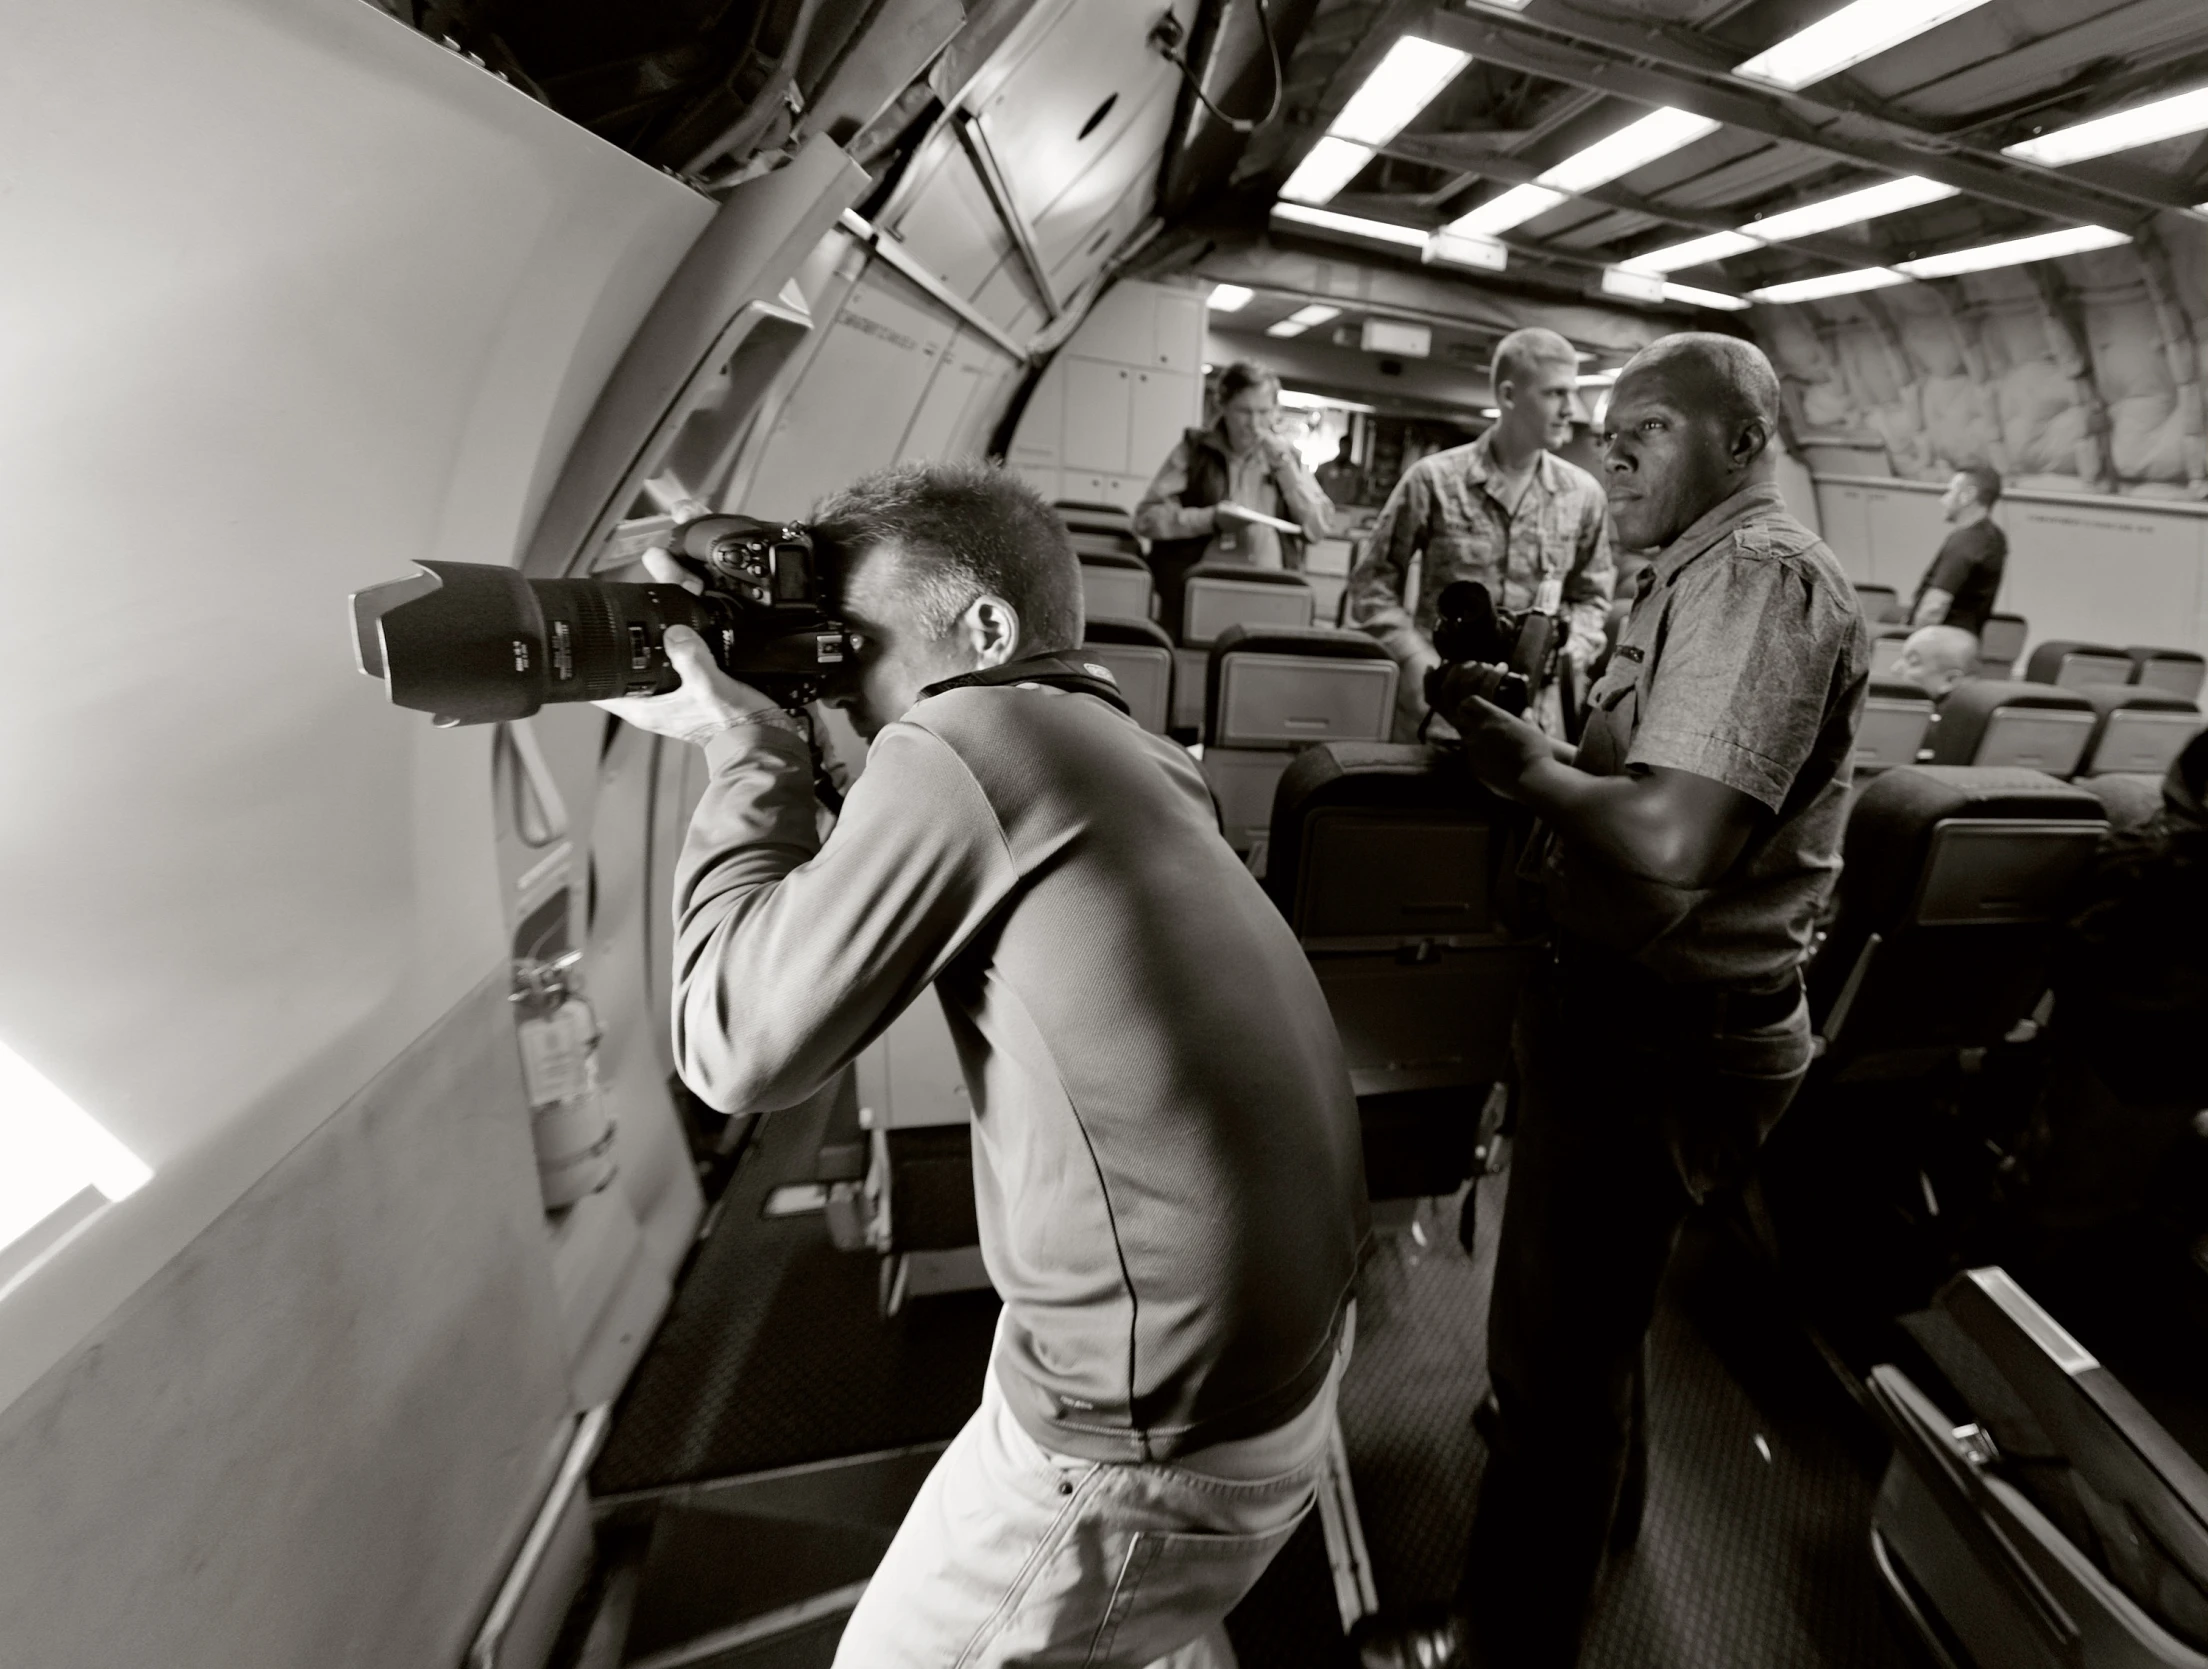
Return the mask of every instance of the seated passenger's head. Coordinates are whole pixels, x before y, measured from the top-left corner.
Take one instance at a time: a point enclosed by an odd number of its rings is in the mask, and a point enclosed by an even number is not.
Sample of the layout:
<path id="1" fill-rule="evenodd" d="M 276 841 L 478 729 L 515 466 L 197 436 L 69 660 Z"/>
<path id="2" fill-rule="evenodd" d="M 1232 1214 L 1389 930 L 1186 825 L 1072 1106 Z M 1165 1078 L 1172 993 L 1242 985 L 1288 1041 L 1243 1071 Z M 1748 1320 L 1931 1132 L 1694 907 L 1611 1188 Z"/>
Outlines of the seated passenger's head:
<path id="1" fill-rule="evenodd" d="M 1571 404 L 1577 384 L 1578 356 L 1568 339 L 1555 331 L 1539 327 L 1525 327 L 1507 334 L 1497 346 L 1491 366 L 1491 385 L 1498 413 L 1497 426 L 1517 440 L 1520 447 L 1561 448 L 1571 440 Z"/>
<path id="2" fill-rule="evenodd" d="M 1276 374 L 1254 362 L 1240 361 L 1228 365 L 1220 377 L 1217 392 L 1221 428 L 1231 452 L 1245 453 L 1256 447 L 1263 436 L 1271 431 L 1278 408 L 1280 385 Z"/>
<path id="3" fill-rule="evenodd" d="M 1937 702 L 1973 671 L 1978 657 L 1978 640 L 1971 632 L 1954 626 L 1934 625 L 1916 630 L 1907 640 L 1892 669 L 1891 677 L 1917 685 Z"/>
<path id="4" fill-rule="evenodd" d="M 1773 479 L 1780 384 L 1767 358 L 1752 344 L 1729 336 L 1696 332 L 1666 336 L 1638 353 L 1618 376 L 1604 423 L 1604 480 L 1619 545 L 1633 550 L 1667 544 L 1727 497 Z"/>
<path id="5" fill-rule="evenodd" d="M 1084 632 L 1080 568 L 1063 521 L 1032 488 L 999 468 L 978 464 L 906 464 L 873 473 L 818 505 L 812 524 L 816 541 L 841 567 L 839 609 L 860 640 L 856 673 L 844 692 L 832 698 L 868 739 L 909 710 L 927 685 L 1014 660 L 1076 648 Z"/>

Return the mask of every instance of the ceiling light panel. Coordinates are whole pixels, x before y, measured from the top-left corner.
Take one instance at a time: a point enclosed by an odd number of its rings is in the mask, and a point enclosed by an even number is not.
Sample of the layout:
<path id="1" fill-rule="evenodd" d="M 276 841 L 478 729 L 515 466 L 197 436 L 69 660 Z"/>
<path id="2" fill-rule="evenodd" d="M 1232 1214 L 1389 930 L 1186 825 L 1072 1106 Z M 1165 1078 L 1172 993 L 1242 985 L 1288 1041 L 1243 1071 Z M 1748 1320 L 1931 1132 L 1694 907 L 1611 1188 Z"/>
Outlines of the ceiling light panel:
<path id="1" fill-rule="evenodd" d="M 1428 235 L 1424 230 L 1299 204 L 1276 203 L 1270 213 L 1273 220 L 1309 227 L 1325 233 L 1406 247 L 1423 247 Z"/>
<path id="2" fill-rule="evenodd" d="M 1663 274 L 1719 260 L 1763 246 L 1761 240 L 1737 231 L 1713 233 L 1633 257 L 1620 264 L 1627 269 L 1644 273 Z"/>
<path id="3" fill-rule="evenodd" d="M 1734 75 L 1790 91 L 1799 90 L 1885 52 L 1925 32 L 1976 9 L 1987 0 L 1854 0 L 1809 26 L 1734 67 Z"/>
<path id="4" fill-rule="evenodd" d="M 1328 322 L 1339 316 L 1341 309 L 1321 304 L 1312 304 L 1302 308 L 1267 329 L 1266 335 L 1277 337 L 1291 337 L 1301 334 L 1317 325 Z"/>
<path id="5" fill-rule="evenodd" d="M 1239 285 L 1223 283 L 1214 286 L 1207 299 L 1208 308 L 1213 312 L 1230 313 L 1239 311 L 1253 299 L 1254 293 L 1250 288 Z"/>
<path id="6" fill-rule="evenodd" d="M 1906 176 L 1760 219 L 1741 229 L 1766 244 L 1785 241 L 1860 223 L 1958 195 L 1954 187 L 1917 176 Z"/>
<path id="7" fill-rule="evenodd" d="M 2208 86 L 2087 121 L 2003 149 L 2006 155 L 2051 167 L 2057 167 L 2208 129 Z"/>
<path id="8" fill-rule="evenodd" d="M 1886 268 L 1868 268 L 1778 284 L 1750 291 L 1747 299 L 1772 304 L 1781 304 L 1822 299 L 1890 287 L 1908 282 L 1907 274 Z"/>
<path id="9" fill-rule="evenodd" d="M 1751 304 L 1744 297 L 1666 281 L 1663 290 L 1664 300 L 1715 310 L 1732 311 L 1745 310 Z"/>
<path id="10" fill-rule="evenodd" d="M 1451 82 L 1470 58 L 1467 53 L 1408 35 L 1397 41 L 1328 127 L 1329 136 L 1368 146 L 1387 144 Z"/>
<path id="11" fill-rule="evenodd" d="M 1568 200 L 1568 193 L 1529 184 L 1513 187 L 1450 223 L 1444 230 L 1457 236 L 1491 238 L 1526 222 Z"/>
<path id="12" fill-rule="evenodd" d="M 1374 152 L 1368 147 L 1329 136 L 1320 138 L 1280 190 L 1284 199 L 1316 204 L 1332 200 L 1371 160 Z"/>
<path id="13" fill-rule="evenodd" d="M 2132 241 L 2127 234 L 2096 226 L 2083 226 L 1897 263 L 1897 270 L 1915 278 L 1948 277 L 2113 247 Z"/>
<path id="14" fill-rule="evenodd" d="M 1569 194 L 1595 189 L 1674 152 L 1718 129 L 1719 122 L 1666 106 L 1568 158 L 1538 176 L 1537 183 Z"/>

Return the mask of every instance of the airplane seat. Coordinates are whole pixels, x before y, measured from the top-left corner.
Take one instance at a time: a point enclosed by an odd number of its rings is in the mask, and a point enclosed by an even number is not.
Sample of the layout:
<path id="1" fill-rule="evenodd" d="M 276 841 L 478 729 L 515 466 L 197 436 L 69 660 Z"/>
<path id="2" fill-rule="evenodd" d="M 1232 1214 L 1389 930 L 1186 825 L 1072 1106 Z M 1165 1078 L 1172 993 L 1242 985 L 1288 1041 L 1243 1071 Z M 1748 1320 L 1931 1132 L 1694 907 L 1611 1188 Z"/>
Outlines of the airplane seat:
<path id="1" fill-rule="evenodd" d="M 2013 676 L 2015 664 L 2022 655 L 2028 636 L 2028 623 L 2025 617 L 2015 614 L 1995 613 L 1988 616 L 1980 638 L 1980 675 L 1989 678 L 2007 679 Z"/>
<path id="2" fill-rule="evenodd" d="M 1161 626 L 1146 618 L 1115 618 L 1092 615 L 1087 619 L 1083 647 L 1088 657 L 1108 667 L 1138 723 L 1155 734 L 1165 734 L 1171 719 L 1175 660 L 1173 643 Z"/>
<path id="3" fill-rule="evenodd" d="M 1078 535 L 1084 532 L 1122 534 L 1129 538 L 1135 537 L 1132 513 L 1120 506 L 1079 501 L 1056 501 L 1053 506 L 1070 531 Z"/>
<path id="4" fill-rule="evenodd" d="M 1892 627 L 1878 628 L 1874 626 L 1869 665 L 1870 677 L 1880 680 L 1889 678 L 1911 634 L 1907 627 Z"/>
<path id="5" fill-rule="evenodd" d="M 1157 613 L 1152 572 L 1138 554 L 1100 548 L 1084 551 L 1076 540 L 1082 582 L 1085 617 L 1148 621 Z"/>
<path id="6" fill-rule="evenodd" d="M 2097 721 L 2091 702 L 2076 691 L 2034 682 L 1970 678 L 1959 683 L 1942 698 L 1929 740 L 1932 764 L 1947 766 L 2022 767 L 2065 778 L 2074 772 Z"/>
<path id="7" fill-rule="evenodd" d="M 1998 1041 L 2037 1004 L 2045 989 L 2050 937 L 2069 889 L 2088 867 L 2108 826 L 2100 800 L 2038 771 L 2012 768 L 1905 766 L 1883 772 L 1856 797 L 1850 810 L 1832 928 L 1808 968 L 1808 1000 L 1826 1071 L 1877 1062 L 1884 1070 Z"/>
<path id="8" fill-rule="evenodd" d="M 2077 779 L 2077 785 L 2099 799 L 2113 830 L 2121 831 L 2143 828 L 2163 807 L 2163 780 L 2162 776 L 2124 773 L 2103 773 Z"/>
<path id="9" fill-rule="evenodd" d="M 1191 649 L 1209 649 L 1230 626 L 1307 628 L 1314 625 L 1317 595 L 1301 574 L 1292 571 L 1223 564 L 1199 564 L 1188 571 L 1184 590 L 1182 644 Z"/>
<path id="10" fill-rule="evenodd" d="M 2135 670 L 2130 652 L 2113 647 L 2070 640 L 2052 640 L 2035 646 L 2026 664 L 2025 681 L 2075 689 L 2090 684 L 2131 682 Z"/>
<path id="11" fill-rule="evenodd" d="M 1938 1401 L 1891 1363 L 1871 1369 L 1869 1398 L 1895 1447 L 1871 1515 L 1874 1563 L 1904 1615 L 1941 1661 L 2025 1669 L 2208 1669 L 2208 1473 L 2092 1353 L 1997 1265 L 1956 1274 L 1906 1328 L 1947 1383 Z"/>
<path id="12" fill-rule="evenodd" d="M 1916 684 L 1901 680 L 1878 678 L 1871 681 L 1858 730 L 1853 765 L 1857 777 L 1914 762 L 1933 724 L 1934 707 L 1930 697 Z"/>
<path id="13" fill-rule="evenodd" d="M 2208 658 L 2188 650 L 2133 645 L 2127 651 L 2133 665 L 2132 683 L 2198 701 L 2208 674 Z"/>
<path id="14" fill-rule="evenodd" d="M 1899 607 L 1898 591 L 1893 587 L 1881 584 L 1857 583 L 1854 588 L 1866 622 L 1874 627 L 1895 620 Z"/>
<path id="15" fill-rule="evenodd" d="M 2081 686 L 2079 692 L 2092 704 L 2097 718 L 2076 772 L 2081 778 L 2113 773 L 2162 775 L 2204 725 L 2200 709 L 2194 700 L 2134 684 L 2099 684 Z"/>
<path id="16" fill-rule="evenodd" d="M 1377 640 L 1361 632 L 1330 628 L 1253 628 L 1238 624 L 1226 628 L 1209 651 L 1206 682 L 1204 772 L 1220 804 L 1223 827 L 1236 850 L 1250 851 L 1270 830 L 1275 789 L 1297 750 L 1321 741 L 1379 741 L 1387 738 L 1392 722 L 1399 667 Z"/>
<path id="17" fill-rule="evenodd" d="M 1267 887 L 1305 947 L 1336 1023 L 1360 1108 L 1370 1192 L 1376 1200 L 1451 1193 L 1474 1169 L 1490 1087 L 1511 1078 L 1510 1038 L 1517 993 L 1538 943 L 1509 926 L 1506 899 L 1518 847 L 1519 815 L 1476 784 L 1456 755 L 1425 747 L 1372 742 L 1324 742 L 1299 753 L 1280 781 L 1273 805 Z"/>

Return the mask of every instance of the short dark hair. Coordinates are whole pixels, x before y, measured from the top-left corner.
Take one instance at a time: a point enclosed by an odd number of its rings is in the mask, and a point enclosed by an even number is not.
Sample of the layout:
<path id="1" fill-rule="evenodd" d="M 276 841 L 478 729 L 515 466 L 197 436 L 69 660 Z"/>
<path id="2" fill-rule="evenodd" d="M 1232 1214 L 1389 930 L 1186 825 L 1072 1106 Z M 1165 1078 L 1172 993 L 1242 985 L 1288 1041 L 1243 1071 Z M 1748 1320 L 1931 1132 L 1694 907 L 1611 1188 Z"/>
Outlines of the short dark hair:
<path id="1" fill-rule="evenodd" d="M 1697 373 L 1700 394 L 1716 417 L 1729 425 L 1750 420 L 1761 421 L 1769 437 L 1776 438 L 1781 396 L 1779 379 L 1767 356 L 1752 342 L 1715 332 L 1682 332 L 1665 336 L 1644 348 L 1626 365 L 1625 372 L 1684 364 Z"/>
<path id="2" fill-rule="evenodd" d="M 1078 647 L 1084 628 L 1080 567 L 1066 524 L 1029 485 L 992 463 L 902 463 L 871 473 L 816 505 L 811 524 L 816 542 L 844 562 L 876 546 L 894 546 L 901 554 L 900 584 L 912 602 L 915 622 L 929 637 L 942 637 L 978 595 L 993 594 L 1010 603 L 1021 621 L 1023 653 L 1045 653 Z"/>
<path id="3" fill-rule="evenodd" d="M 1219 376 L 1216 399 L 1221 407 L 1253 387 L 1269 386 L 1278 391 L 1279 379 L 1276 373 L 1264 366 L 1252 361 L 1243 360 L 1230 363 Z"/>
<path id="4" fill-rule="evenodd" d="M 1578 356 L 1570 341 L 1558 332 L 1542 327 L 1523 327 L 1504 336 L 1498 344 L 1491 365 L 1491 391 L 1498 400 L 1501 386 L 1507 382 L 1521 388 L 1545 364 L 1562 364 L 1577 369 Z"/>
<path id="5" fill-rule="evenodd" d="M 2000 474 L 1986 464 L 1963 465 L 1957 472 L 1971 482 L 1979 505 L 1990 508 L 2000 499 L 2003 483 Z"/>

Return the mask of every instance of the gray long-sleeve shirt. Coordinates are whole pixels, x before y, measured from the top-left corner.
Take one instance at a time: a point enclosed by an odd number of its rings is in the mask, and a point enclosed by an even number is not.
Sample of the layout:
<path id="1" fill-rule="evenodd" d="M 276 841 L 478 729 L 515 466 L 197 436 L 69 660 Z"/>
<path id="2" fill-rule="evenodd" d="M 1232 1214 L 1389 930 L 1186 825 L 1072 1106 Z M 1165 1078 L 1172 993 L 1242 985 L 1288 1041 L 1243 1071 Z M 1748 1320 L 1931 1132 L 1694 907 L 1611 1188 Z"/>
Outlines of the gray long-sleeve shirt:
<path id="1" fill-rule="evenodd" d="M 1202 778 L 1186 754 L 1093 697 L 1031 685 L 955 689 L 925 700 L 880 734 L 827 842 L 817 841 L 807 754 L 797 737 L 759 726 L 727 731 L 706 747 L 711 774 L 677 872 L 676 1054 L 686 1082 L 720 1108 L 776 1108 L 802 1099 L 848 1062 L 932 981 L 950 1020 L 974 1108 L 976 1197 L 984 1258 L 1008 1312 L 996 1370 L 1014 1413 L 1045 1448 L 1102 1460 L 1156 1459 L 1275 1427 L 1298 1411 L 1322 1385 L 1367 1228 L 1355 1100 L 1326 1004 L 1294 934 L 1218 834 Z"/>

